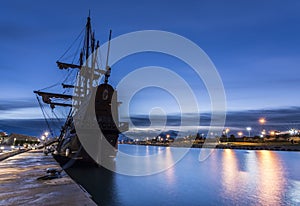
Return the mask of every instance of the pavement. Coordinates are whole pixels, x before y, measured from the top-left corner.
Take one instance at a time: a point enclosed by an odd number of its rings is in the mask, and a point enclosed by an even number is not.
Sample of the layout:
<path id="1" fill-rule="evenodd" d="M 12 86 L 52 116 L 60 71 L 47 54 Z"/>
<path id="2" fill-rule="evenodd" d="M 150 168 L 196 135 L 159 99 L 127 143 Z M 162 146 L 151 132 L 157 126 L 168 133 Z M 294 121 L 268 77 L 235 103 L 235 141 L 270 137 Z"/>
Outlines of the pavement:
<path id="1" fill-rule="evenodd" d="M 46 170 L 48 168 L 55 168 L 61 171 L 61 168 L 58 163 L 54 160 L 52 156 L 45 156 L 41 150 L 33 150 L 31 151 L 22 153 L 8 158 L 0 162 L 0 205 L 10 206 L 11 205 L 84 205 L 92 206 L 97 205 L 92 200 L 89 194 L 77 184 L 63 171 L 60 178 L 48 180 L 37 180 L 37 178 L 47 175 Z"/>

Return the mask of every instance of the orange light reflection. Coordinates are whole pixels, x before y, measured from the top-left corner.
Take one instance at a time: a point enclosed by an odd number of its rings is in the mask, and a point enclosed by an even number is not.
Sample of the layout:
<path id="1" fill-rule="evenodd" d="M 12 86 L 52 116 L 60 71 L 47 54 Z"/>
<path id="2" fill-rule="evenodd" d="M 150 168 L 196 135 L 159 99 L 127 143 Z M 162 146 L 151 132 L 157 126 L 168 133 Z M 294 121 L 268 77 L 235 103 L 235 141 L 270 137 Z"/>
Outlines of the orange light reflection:
<path id="1" fill-rule="evenodd" d="M 269 151 L 264 150 L 257 152 L 257 156 L 259 172 L 258 177 L 259 177 L 258 184 L 257 194 L 259 198 L 259 202 L 263 205 L 281 205 L 281 200 L 284 194 L 282 194 L 285 184 L 285 180 L 284 176 L 283 167 L 276 153 Z"/>
<path id="2" fill-rule="evenodd" d="M 242 194 L 242 190 L 239 188 L 244 186 L 248 178 L 247 177 L 247 173 L 243 171 L 239 171 L 237 159 L 235 151 L 230 149 L 225 149 L 223 154 L 222 169 L 222 184 L 224 189 L 225 195 L 225 197 L 232 199 L 234 199 L 237 201 L 241 198 Z"/>

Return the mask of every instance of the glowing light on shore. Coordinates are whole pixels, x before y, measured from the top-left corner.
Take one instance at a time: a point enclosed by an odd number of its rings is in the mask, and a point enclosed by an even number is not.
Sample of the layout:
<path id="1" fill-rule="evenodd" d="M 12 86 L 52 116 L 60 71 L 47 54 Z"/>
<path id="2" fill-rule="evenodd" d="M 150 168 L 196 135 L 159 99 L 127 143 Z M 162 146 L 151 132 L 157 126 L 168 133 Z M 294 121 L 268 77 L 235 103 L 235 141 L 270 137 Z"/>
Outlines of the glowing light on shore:
<path id="1" fill-rule="evenodd" d="M 261 133 L 261 137 L 264 137 L 266 134 L 266 130 L 264 128 Z"/>
<path id="2" fill-rule="evenodd" d="M 253 129 L 251 127 L 247 127 L 246 129 L 248 132 L 248 137 L 252 136 L 251 135 L 251 131 Z"/>
<path id="3" fill-rule="evenodd" d="M 297 134 L 297 130 L 293 128 L 294 129 L 290 129 L 289 131 L 290 135 L 296 135 Z"/>
<path id="4" fill-rule="evenodd" d="M 266 123 L 266 119 L 262 117 L 262 118 L 259 119 L 259 123 L 262 125 Z"/>

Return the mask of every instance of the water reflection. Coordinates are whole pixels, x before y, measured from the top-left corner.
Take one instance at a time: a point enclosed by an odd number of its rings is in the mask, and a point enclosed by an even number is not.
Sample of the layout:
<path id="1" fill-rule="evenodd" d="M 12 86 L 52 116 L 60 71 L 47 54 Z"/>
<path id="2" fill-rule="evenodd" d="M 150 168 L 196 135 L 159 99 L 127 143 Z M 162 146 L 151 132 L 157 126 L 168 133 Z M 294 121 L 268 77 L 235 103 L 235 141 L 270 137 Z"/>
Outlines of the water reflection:
<path id="1" fill-rule="evenodd" d="M 215 150 L 208 159 L 199 162 L 199 149 L 191 149 L 189 153 L 180 161 L 176 163 L 176 159 L 181 155 L 183 150 L 180 148 L 170 148 L 150 147 L 121 145 L 119 149 L 128 151 L 128 153 L 133 155 L 138 152 L 140 156 L 144 156 L 155 157 L 156 165 L 151 159 L 141 162 L 130 163 L 130 169 L 146 171 L 158 166 L 174 165 L 163 172 L 152 175 L 133 177 L 116 173 L 110 173 L 99 168 L 72 169 L 74 176 L 78 178 L 78 182 L 84 186 L 97 202 L 100 205 L 182 205 L 299 205 L 300 201 L 300 179 L 298 161 L 300 153 L 286 152 L 262 151 L 230 150 Z M 120 164 L 117 158 L 116 165 Z M 157 152 L 159 154 L 156 159 Z"/>
<path id="2" fill-rule="evenodd" d="M 235 180 L 237 176 L 237 166 L 236 157 L 234 151 L 229 149 L 225 149 L 224 151 L 223 158 L 223 165 L 222 178 L 223 186 L 224 186 L 226 190 L 224 191 L 229 195 L 233 192 L 235 192 L 236 186 L 236 182 Z"/>
<path id="3" fill-rule="evenodd" d="M 186 153 L 187 149 L 178 149 L 174 151 L 169 147 L 159 147 L 143 146 L 139 146 L 139 148 L 142 152 L 138 150 L 132 150 L 136 153 L 129 153 L 119 152 L 116 159 L 116 168 L 115 172 L 121 174 L 132 176 L 145 176 L 165 171 L 169 168 L 173 167 L 176 161 L 180 160 L 180 157 Z M 122 145 L 125 149 L 131 146 L 127 145 Z M 146 155 L 143 156 L 139 155 L 142 153 Z"/>
<path id="4" fill-rule="evenodd" d="M 175 177 L 174 170 L 175 170 L 174 166 L 173 166 L 169 168 L 165 171 L 167 185 L 168 184 L 171 186 L 175 184 Z M 169 147 L 167 147 L 166 150 L 166 161 L 168 161 L 167 165 L 172 165 L 174 160 L 173 160 L 171 148 Z"/>
<path id="5" fill-rule="evenodd" d="M 277 154 L 271 151 L 236 151 L 228 149 L 224 149 L 222 156 L 223 159 L 222 164 L 222 184 L 223 198 L 232 200 L 236 203 L 245 201 L 249 204 L 276 205 L 282 205 L 283 193 L 285 185 L 284 168 Z M 246 193 L 248 197 L 244 198 Z"/>
<path id="6" fill-rule="evenodd" d="M 262 204 L 275 205 L 280 205 L 282 204 L 281 200 L 283 199 L 283 195 L 282 191 L 283 191 L 285 185 L 285 181 L 283 167 L 281 162 L 276 153 L 269 151 L 257 151 L 257 155 L 259 174 L 258 189 L 257 193 L 259 198 L 259 202 Z"/>
<path id="7" fill-rule="evenodd" d="M 229 198 L 236 201 L 238 200 L 240 195 L 241 195 L 242 190 L 241 192 L 240 186 L 245 187 L 247 183 L 247 173 L 239 170 L 238 163 L 235 151 L 229 149 L 225 149 L 223 153 L 222 170 L 222 179 L 221 181 L 223 186 L 224 198 Z"/>

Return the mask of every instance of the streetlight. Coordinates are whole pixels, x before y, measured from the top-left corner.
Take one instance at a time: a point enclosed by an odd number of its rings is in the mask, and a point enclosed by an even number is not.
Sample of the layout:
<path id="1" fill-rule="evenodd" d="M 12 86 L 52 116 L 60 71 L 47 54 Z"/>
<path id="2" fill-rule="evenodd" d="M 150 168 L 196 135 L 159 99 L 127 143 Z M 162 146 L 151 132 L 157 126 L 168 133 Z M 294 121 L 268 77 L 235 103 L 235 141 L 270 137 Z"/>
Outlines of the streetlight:
<path id="1" fill-rule="evenodd" d="M 246 129 L 248 132 L 248 136 L 250 139 L 251 133 L 252 128 L 251 127 L 247 127 Z"/>
<path id="2" fill-rule="evenodd" d="M 259 123 L 262 125 L 264 125 L 266 123 L 266 119 L 262 117 L 262 118 L 259 119 Z"/>
<path id="3" fill-rule="evenodd" d="M 239 137 L 242 137 L 243 133 L 241 132 L 239 132 L 237 133 Z"/>
<path id="4" fill-rule="evenodd" d="M 226 127 L 225 132 L 227 140 L 228 143 L 228 134 L 230 130 L 231 129 L 227 128 Z"/>
<path id="5" fill-rule="evenodd" d="M 41 137 L 42 141 L 45 141 L 46 138 L 45 135 L 42 135 Z"/>
<path id="6" fill-rule="evenodd" d="M 264 128 L 261 133 L 261 137 L 264 137 L 266 134 L 266 130 Z"/>
<path id="7" fill-rule="evenodd" d="M 45 150 L 46 144 L 45 146 L 45 141 L 46 137 L 45 134 L 41 136 L 41 137 L 43 144 Z"/>
<path id="8" fill-rule="evenodd" d="M 293 128 L 289 130 L 289 132 L 291 136 L 296 135 L 297 131 L 296 133 L 296 129 L 293 129 Z"/>
<path id="9" fill-rule="evenodd" d="M 46 131 L 45 133 L 44 131 L 45 140 L 47 140 L 49 134 L 50 133 Z"/>
<path id="10" fill-rule="evenodd" d="M 266 122 L 266 119 L 263 117 L 262 117 L 258 120 L 259 122 L 262 126 L 261 138 L 262 137 L 265 135 L 265 129 L 264 131 L 263 126 Z"/>

